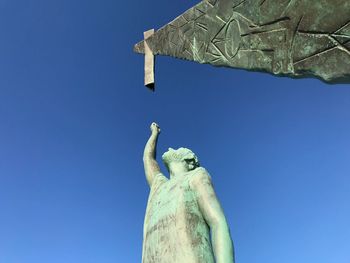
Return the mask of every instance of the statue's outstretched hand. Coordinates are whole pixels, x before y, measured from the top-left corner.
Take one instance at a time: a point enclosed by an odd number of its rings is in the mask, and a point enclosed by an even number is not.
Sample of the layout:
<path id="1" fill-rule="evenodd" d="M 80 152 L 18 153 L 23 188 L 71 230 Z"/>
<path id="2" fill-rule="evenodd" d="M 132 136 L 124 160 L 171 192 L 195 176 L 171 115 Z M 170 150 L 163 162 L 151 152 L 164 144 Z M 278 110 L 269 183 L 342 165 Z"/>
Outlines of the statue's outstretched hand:
<path id="1" fill-rule="evenodd" d="M 150 127 L 152 134 L 157 134 L 157 136 L 160 132 L 161 131 L 159 125 L 157 123 L 153 122 Z"/>

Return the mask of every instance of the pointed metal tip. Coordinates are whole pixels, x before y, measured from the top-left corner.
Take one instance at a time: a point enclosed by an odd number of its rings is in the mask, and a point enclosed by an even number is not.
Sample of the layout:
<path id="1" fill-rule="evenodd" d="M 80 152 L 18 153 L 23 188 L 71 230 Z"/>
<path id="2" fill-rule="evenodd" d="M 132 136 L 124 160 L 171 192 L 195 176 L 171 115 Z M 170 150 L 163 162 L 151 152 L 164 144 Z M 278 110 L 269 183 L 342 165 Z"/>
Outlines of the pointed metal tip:
<path id="1" fill-rule="evenodd" d="M 145 54 L 144 41 L 140 41 L 139 43 L 135 44 L 133 50 L 135 53 L 144 54 Z"/>

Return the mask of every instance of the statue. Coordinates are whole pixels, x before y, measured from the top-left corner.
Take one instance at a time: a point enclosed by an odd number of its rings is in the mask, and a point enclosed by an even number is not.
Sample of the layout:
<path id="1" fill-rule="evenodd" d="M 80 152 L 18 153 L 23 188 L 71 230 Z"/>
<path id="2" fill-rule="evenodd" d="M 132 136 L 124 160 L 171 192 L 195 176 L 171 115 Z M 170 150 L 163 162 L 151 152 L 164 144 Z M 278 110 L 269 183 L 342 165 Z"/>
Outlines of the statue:
<path id="1" fill-rule="evenodd" d="M 144 225 L 142 263 L 234 263 L 234 257 L 233 246 L 228 225 L 222 209 L 214 191 L 209 174 L 204 168 L 200 167 L 198 159 L 190 149 L 182 148 L 175 150 L 171 148 L 163 154 L 162 158 L 170 174 L 170 180 L 163 175 L 156 160 L 156 149 L 160 128 L 156 123 L 151 123 L 151 135 L 145 147 L 143 159 L 146 177 L 150 188 L 150 193 L 147 206 Z"/>
<path id="2" fill-rule="evenodd" d="M 134 49 L 137 53 L 145 53 L 149 61 L 153 62 L 151 55 L 164 55 L 219 66 L 238 68 L 249 70 L 268 72 L 273 74 L 298 78 L 314 76 L 328 83 L 350 83 L 350 7 L 349 0 L 324 0 L 320 1 L 306 0 L 202 0 L 202 1 L 160 29 L 145 35 L 144 40 L 138 43 Z M 146 68 L 152 71 L 153 64 Z M 153 81 L 153 75 L 149 72 L 151 76 Z"/>

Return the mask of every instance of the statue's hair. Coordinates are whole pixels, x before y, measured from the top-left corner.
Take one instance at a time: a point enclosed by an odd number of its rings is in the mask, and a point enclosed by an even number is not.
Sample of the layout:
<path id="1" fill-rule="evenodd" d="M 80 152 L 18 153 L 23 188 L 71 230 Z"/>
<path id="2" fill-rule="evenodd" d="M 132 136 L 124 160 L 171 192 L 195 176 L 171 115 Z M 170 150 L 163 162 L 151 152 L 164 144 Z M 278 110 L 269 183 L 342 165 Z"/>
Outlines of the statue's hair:
<path id="1" fill-rule="evenodd" d="M 172 162 L 178 162 L 185 161 L 190 164 L 190 169 L 192 170 L 200 166 L 199 160 L 198 159 L 196 155 L 189 149 L 181 147 L 182 148 L 180 148 L 176 150 L 170 148 L 167 152 L 165 152 L 162 156 L 163 161 L 168 170 L 169 170 L 169 164 Z"/>

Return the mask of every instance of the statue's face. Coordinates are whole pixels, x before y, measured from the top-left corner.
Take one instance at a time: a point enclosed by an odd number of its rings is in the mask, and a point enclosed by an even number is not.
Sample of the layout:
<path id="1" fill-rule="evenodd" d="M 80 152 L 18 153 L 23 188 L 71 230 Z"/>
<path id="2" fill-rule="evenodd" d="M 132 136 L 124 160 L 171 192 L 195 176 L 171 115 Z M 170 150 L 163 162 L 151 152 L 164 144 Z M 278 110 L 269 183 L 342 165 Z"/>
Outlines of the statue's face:
<path id="1" fill-rule="evenodd" d="M 163 154 L 162 158 L 168 170 L 170 170 L 170 166 L 174 166 L 171 164 L 176 164 L 177 167 L 181 167 L 183 169 L 181 170 L 189 171 L 193 170 L 197 167 L 199 166 L 198 160 L 195 154 L 190 150 L 186 148 L 180 148 L 176 150 L 172 149 L 174 148 L 169 148 L 168 151 Z"/>

